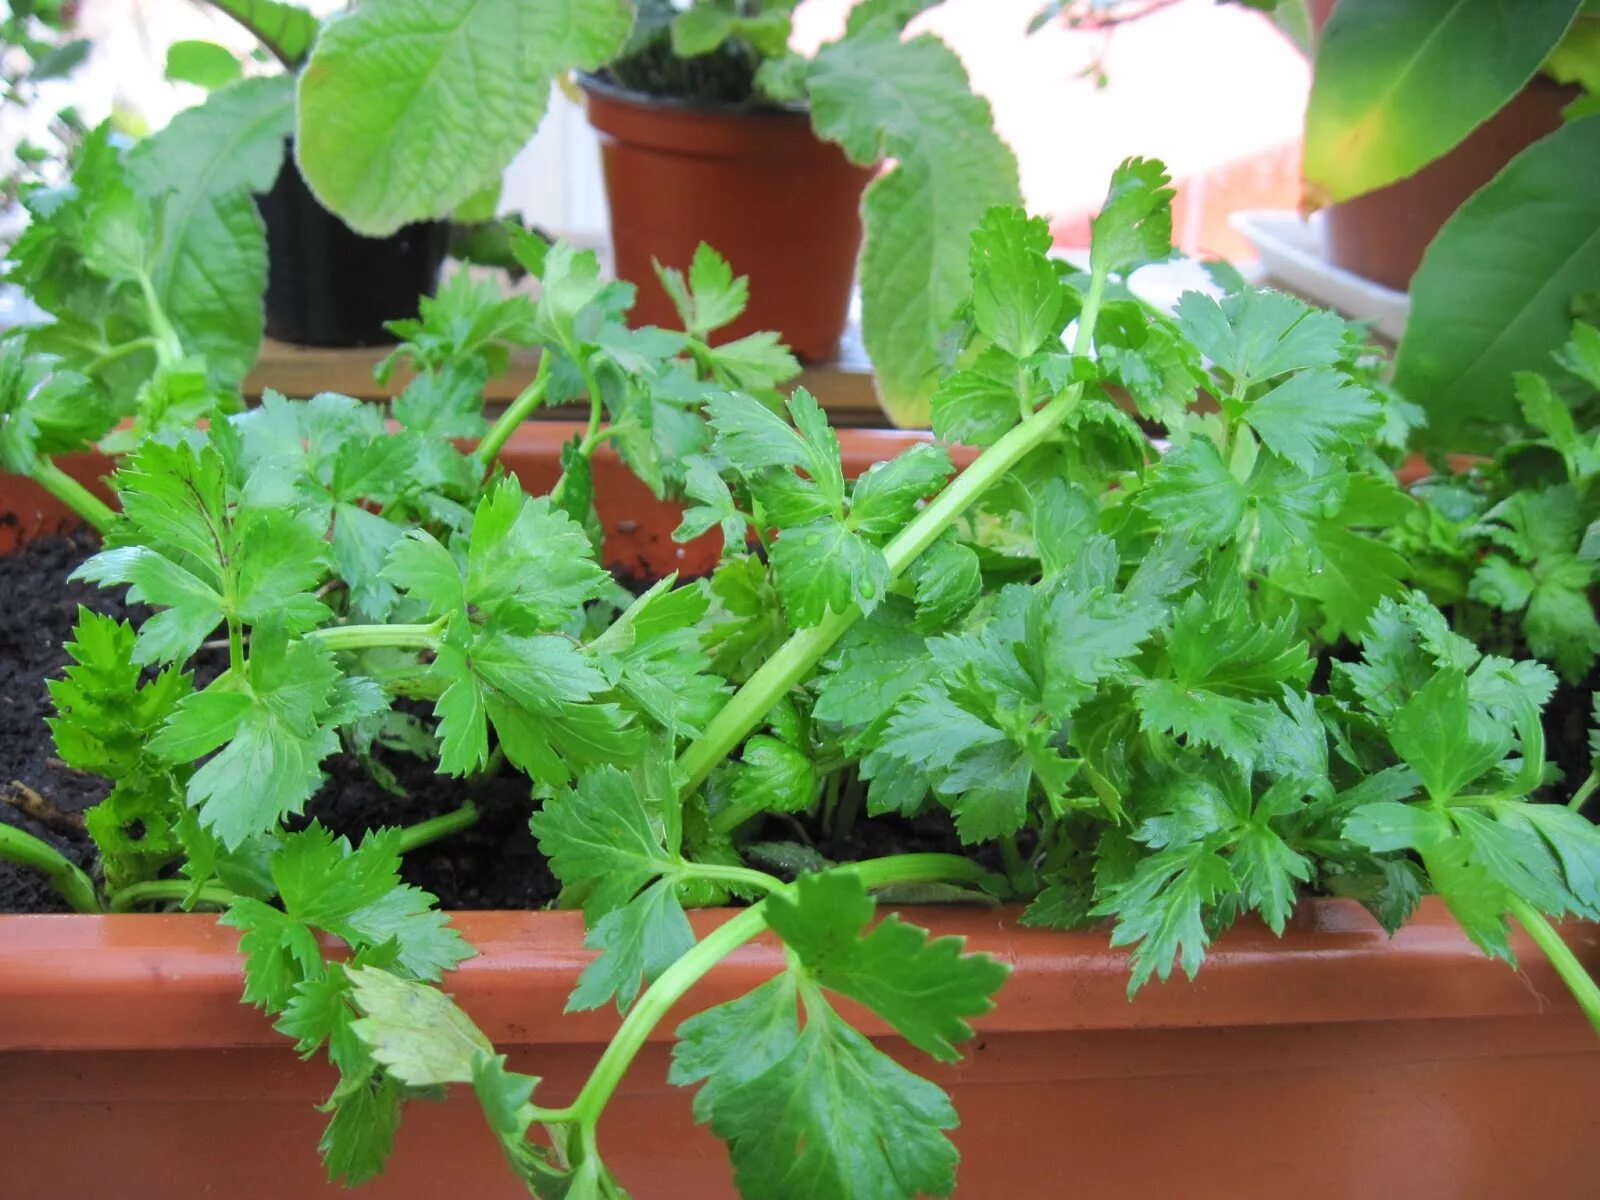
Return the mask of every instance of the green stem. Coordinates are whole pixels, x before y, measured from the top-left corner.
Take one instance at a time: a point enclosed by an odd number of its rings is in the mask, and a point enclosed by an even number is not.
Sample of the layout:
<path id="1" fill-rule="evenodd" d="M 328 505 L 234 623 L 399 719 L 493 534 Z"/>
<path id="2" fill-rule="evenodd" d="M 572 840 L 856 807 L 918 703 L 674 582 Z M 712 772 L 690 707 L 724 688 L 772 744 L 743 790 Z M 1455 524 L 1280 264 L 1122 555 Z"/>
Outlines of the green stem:
<path id="1" fill-rule="evenodd" d="M 325 648 L 335 651 L 353 651 L 366 649 L 385 648 L 404 650 L 419 650 L 436 648 L 445 623 L 441 620 L 426 624 L 375 624 L 336 626 L 311 631 L 305 636 L 321 643 Z"/>
<path id="2" fill-rule="evenodd" d="M 400 833 L 399 852 L 405 854 L 466 829 L 476 824 L 480 814 L 475 804 L 468 800 L 456 810 L 403 828 Z"/>
<path id="3" fill-rule="evenodd" d="M 125 913 L 143 903 L 158 902 L 181 902 L 186 900 L 194 890 L 192 883 L 186 880 L 155 880 L 134 884 L 120 890 L 109 899 L 108 909 L 114 913 Z M 237 898 L 234 892 L 219 885 L 204 885 L 194 892 L 193 903 L 227 907 Z"/>
<path id="4" fill-rule="evenodd" d="M 824 788 L 824 797 L 822 811 L 822 826 L 829 836 L 834 836 L 837 832 L 835 821 L 839 803 L 842 771 L 834 770 L 828 774 Z"/>
<path id="5" fill-rule="evenodd" d="M 682 794 L 690 794 L 749 733 L 781 697 L 798 684 L 862 613 L 854 604 L 842 613 L 829 612 L 819 624 L 795 632 L 723 707 L 677 761 L 684 778 Z M 1052 437 L 1080 401 L 1084 384 L 1075 383 L 1000 438 L 918 513 L 883 549 L 891 579 L 897 577 L 995 483 L 1028 454 Z M 1098 273 L 1092 279 L 1079 320 L 1073 351 L 1078 356 L 1089 351 L 1107 280 Z M 713 828 L 726 833 L 754 814 L 747 805 L 729 805 L 713 818 Z"/>
<path id="6" fill-rule="evenodd" d="M 153 345 L 159 365 L 170 365 L 182 359 L 183 355 L 182 343 L 167 316 L 149 276 L 141 273 L 137 278 L 145 303 L 153 336 Z"/>
<path id="7" fill-rule="evenodd" d="M 767 927 L 763 901 L 740 912 L 706 936 L 664 972 L 631 1009 L 572 1105 L 557 1116 L 563 1120 L 596 1124 L 612 1094 L 654 1028 L 696 983 L 728 954 L 765 931 Z"/>
<path id="8" fill-rule="evenodd" d="M 748 734 L 777 701 L 801 681 L 861 614 L 858 606 L 841 613 L 829 612 L 819 624 L 795 632 L 722 708 L 700 736 L 679 758 L 686 793 L 696 787 Z M 1083 385 L 1075 384 L 996 442 L 932 501 L 883 549 L 891 578 L 898 576 L 984 493 L 1023 458 L 1053 435 L 1080 397 Z M 747 805 L 729 806 L 712 819 L 715 829 L 726 833 L 751 815 Z"/>
<path id="9" fill-rule="evenodd" d="M 230 617 L 227 621 L 230 672 L 245 678 L 245 662 L 241 624 L 237 619 Z"/>
<path id="10" fill-rule="evenodd" d="M 933 881 L 984 884 L 992 879 L 992 873 L 973 860 L 958 855 L 941 853 L 913 853 L 868 860 L 858 863 L 841 864 L 835 869 L 856 874 L 869 890 L 898 884 Z"/>
<path id="11" fill-rule="evenodd" d="M 558 1120 L 596 1124 L 612 1094 L 654 1028 L 703 976 L 740 946 L 764 932 L 767 925 L 764 900 L 740 912 L 706 936 L 663 973 L 631 1009 L 571 1107 L 550 1116 Z M 989 875 L 979 865 L 959 856 L 932 853 L 903 855 L 840 866 L 858 876 L 869 889 L 893 884 L 934 880 L 981 881 Z M 773 891 L 787 891 L 794 885 L 784 884 Z"/>
<path id="12" fill-rule="evenodd" d="M 601 427 L 603 412 L 601 394 L 592 373 L 587 366 L 582 366 L 581 370 L 590 398 L 590 416 L 586 431 L 575 452 L 578 458 L 587 460 L 601 443 L 619 434 L 615 427 Z M 553 506 L 559 506 L 562 502 L 569 476 L 565 471 L 548 495 Z"/>
<path id="13" fill-rule="evenodd" d="M 41 872 L 53 889 L 79 913 L 100 913 L 103 909 L 95 885 L 86 873 L 48 843 L 16 826 L 0 821 L 0 858 Z"/>
<path id="14" fill-rule="evenodd" d="M 998 840 L 1000 851 L 1007 875 L 1013 887 L 1019 891 L 1024 891 L 1031 882 L 1032 870 L 1025 862 L 1021 853 L 1017 838 L 1014 834 Z"/>
<path id="15" fill-rule="evenodd" d="M 146 350 L 159 350 L 159 341 L 153 335 L 136 338 L 106 350 L 82 369 L 85 375 L 93 375 L 106 366 L 130 354 Z"/>
<path id="16" fill-rule="evenodd" d="M 503 446 L 518 426 L 542 403 L 548 388 L 550 371 L 554 356 L 550 350 L 541 352 L 534 378 L 501 414 L 481 440 L 472 455 L 484 473 L 490 469 Z"/>
<path id="17" fill-rule="evenodd" d="M 82 484 L 68 475 L 51 460 L 41 458 L 33 469 L 31 477 L 53 496 L 69 506 L 96 530 L 103 534 L 109 531 L 115 523 L 117 514 Z"/>
<path id="18" fill-rule="evenodd" d="M 1509 899 L 1510 913 L 1523 927 L 1558 973 L 1596 1031 L 1600 1034 L 1600 989 L 1571 949 L 1545 917 L 1519 896 L 1511 895 Z"/>
<path id="19" fill-rule="evenodd" d="M 589 363 L 579 358 L 578 363 L 580 373 L 583 379 L 590 403 L 589 421 L 582 445 L 591 446 L 599 432 L 603 417 L 603 397 Z"/>
<path id="20" fill-rule="evenodd" d="M 1569 802 L 1569 807 L 1573 812 L 1581 811 L 1584 805 L 1600 785 L 1600 769 L 1595 769 L 1587 778 L 1574 794 Z"/>
<path id="21" fill-rule="evenodd" d="M 743 867 L 727 865 L 694 863 L 685 863 L 680 878 L 724 883 L 769 894 L 786 886 L 782 880 L 764 872 Z"/>

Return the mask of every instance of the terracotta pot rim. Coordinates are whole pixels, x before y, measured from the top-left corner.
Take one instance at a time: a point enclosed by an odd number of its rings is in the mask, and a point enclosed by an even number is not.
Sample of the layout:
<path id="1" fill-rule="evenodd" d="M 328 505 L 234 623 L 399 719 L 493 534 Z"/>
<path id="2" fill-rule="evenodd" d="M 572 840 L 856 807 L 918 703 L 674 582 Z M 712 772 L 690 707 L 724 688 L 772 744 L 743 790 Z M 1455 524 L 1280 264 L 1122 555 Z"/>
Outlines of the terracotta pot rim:
<path id="1" fill-rule="evenodd" d="M 769 122 L 792 123 L 798 119 L 804 120 L 809 128 L 810 106 L 802 102 L 775 104 L 694 101 L 672 96 L 658 95 L 627 87 L 602 74 L 586 72 L 575 72 L 576 83 L 588 96 L 631 108 L 704 117 L 725 118 L 734 122 Z"/>
<path id="2" fill-rule="evenodd" d="M 980 1033 L 1040 1033 L 1549 1017 L 1584 1022 L 1558 977 L 1526 938 L 1514 938 L 1522 972 L 1487 958 L 1465 938 L 1441 902 L 1430 896 L 1392 940 L 1353 900 L 1308 898 L 1280 939 L 1256 921 L 1243 922 L 1219 937 L 1195 981 L 1151 982 L 1132 1003 L 1127 998 L 1127 951 L 1110 948 L 1106 929 L 1063 932 L 1021 926 L 1016 908 L 922 907 L 903 911 L 935 935 L 964 937 L 968 949 L 995 955 L 1014 969 L 995 1010 L 974 1022 Z M 281 1045 L 269 1022 L 240 1000 L 243 982 L 235 934 L 209 914 L 0 916 L 0 1050 L 213 1048 Z M 478 951 L 444 982 L 498 1045 L 595 1044 L 607 1041 L 619 1023 L 614 1009 L 566 1014 L 566 996 L 594 952 L 584 949 L 582 914 L 569 911 L 452 912 L 452 920 Z M 712 970 L 652 1036 L 664 1041 L 692 1011 L 737 997 L 783 968 L 782 948 L 767 938 L 743 948 Z M 1600 925 L 1568 923 L 1562 933 L 1591 971 L 1600 967 Z M 733 914 L 724 909 L 694 911 L 691 921 L 701 935 Z M 889 1033 L 881 1021 L 855 1010 L 870 1036 Z"/>

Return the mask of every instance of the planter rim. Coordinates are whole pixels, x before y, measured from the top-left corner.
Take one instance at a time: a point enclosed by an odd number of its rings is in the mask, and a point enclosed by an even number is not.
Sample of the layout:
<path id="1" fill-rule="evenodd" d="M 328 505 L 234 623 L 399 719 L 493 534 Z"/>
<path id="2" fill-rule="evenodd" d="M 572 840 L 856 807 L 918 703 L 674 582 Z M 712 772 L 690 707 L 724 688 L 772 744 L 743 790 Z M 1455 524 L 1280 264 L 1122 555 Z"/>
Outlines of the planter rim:
<path id="1" fill-rule="evenodd" d="M 668 110 L 700 116 L 788 122 L 800 117 L 809 123 L 810 107 L 804 103 L 764 104 L 694 101 L 672 96 L 658 95 L 627 87 L 599 72 L 575 72 L 575 79 L 581 89 L 592 96 L 639 109 Z"/>
<path id="2" fill-rule="evenodd" d="M 1524 936 L 1514 938 L 1521 973 L 1486 957 L 1465 938 L 1441 902 L 1431 896 L 1392 940 L 1354 900 L 1305 900 L 1280 940 L 1258 922 L 1244 922 L 1219 937 L 1195 981 L 1151 982 L 1132 1003 L 1127 998 L 1127 953 L 1110 948 L 1105 928 L 1067 932 L 1021 927 L 1016 910 L 926 906 L 903 911 L 934 934 L 965 937 L 968 949 L 992 954 L 1014 968 L 994 1011 L 974 1022 L 981 1033 L 1029 1033 L 1551 1017 L 1581 1023 L 1583 1019 L 1554 972 Z M 0 1051 L 186 1049 L 283 1046 L 261 1013 L 241 1003 L 242 974 L 235 933 L 209 914 L 0 916 Z M 607 1041 L 619 1023 L 614 1009 L 566 1014 L 567 994 L 594 953 L 583 948 L 582 914 L 568 911 L 454 912 L 453 921 L 480 953 L 448 976 L 444 984 L 498 1045 L 595 1044 Z M 783 951 L 770 936 L 741 949 L 713 970 L 651 1037 L 665 1041 L 683 1016 L 734 998 L 783 968 Z M 1567 922 L 1562 933 L 1591 971 L 1600 968 L 1600 925 Z M 732 915 L 726 908 L 690 914 L 700 935 Z M 882 1021 L 853 1009 L 869 1035 L 889 1033 Z"/>

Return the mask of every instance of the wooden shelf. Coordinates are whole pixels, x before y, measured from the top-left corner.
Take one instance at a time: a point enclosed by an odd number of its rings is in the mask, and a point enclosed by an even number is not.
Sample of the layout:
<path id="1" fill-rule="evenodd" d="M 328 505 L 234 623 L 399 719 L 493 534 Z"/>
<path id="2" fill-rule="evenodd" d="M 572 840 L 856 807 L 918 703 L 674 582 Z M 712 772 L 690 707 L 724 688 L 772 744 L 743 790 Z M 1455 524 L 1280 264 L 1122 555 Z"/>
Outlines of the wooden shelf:
<path id="1" fill-rule="evenodd" d="M 254 401 L 267 388 L 291 397 L 308 397 L 320 392 L 336 392 L 361 399 L 382 400 L 399 392 L 411 378 L 409 370 L 397 370 L 385 387 L 373 381 L 373 368 L 392 348 L 387 346 L 344 349 L 301 347 L 266 339 L 257 362 L 242 384 L 245 397 Z M 836 424 L 843 426 L 876 426 L 885 424 L 877 402 L 870 365 L 860 345 L 858 329 L 851 328 L 843 341 L 838 361 L 807 367 L 797 381 L 817 397 Z M 539 359 L 537 350 L 514 351 L 506 374 L 489 381 L 484 393 L 492 411 L 513 399 L 533 377 Z M 574 409 L 542 410 L 540 416 L 571 417 Z"/>

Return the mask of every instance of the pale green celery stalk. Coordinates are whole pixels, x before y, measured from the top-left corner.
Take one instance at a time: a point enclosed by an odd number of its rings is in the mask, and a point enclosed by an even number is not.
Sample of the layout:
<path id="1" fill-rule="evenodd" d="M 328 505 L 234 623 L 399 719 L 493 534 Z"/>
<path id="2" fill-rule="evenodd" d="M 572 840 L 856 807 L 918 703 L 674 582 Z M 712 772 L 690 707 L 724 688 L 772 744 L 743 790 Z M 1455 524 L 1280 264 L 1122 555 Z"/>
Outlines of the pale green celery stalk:
<path id="1" fill-rule="evenodd" d="M 861 616 L 858 606 L 841 613 L 829 612 L 819 624 L 797 631 L 724 706 L 677 761 L 684 777 L 683 794 L 688 795 L 752 731 L 778 700 L 801 681 L 844 632 Z M 1083 383 L 1075 383 L 990 446 L 883 548 L 891 579 L 898 576 L 979 498 L 1029 453 L 1053 436 L 1081 399 Z M 1106 281 L 1098 275 L 1090 280 L 1072 353 L 1081 355 L 1089 351 Z M 712 817 L 716 830 L 726 833 L 764 810 L 758 798 L 730 805 Z"/>
<path id="2" fill-rule="evenodd" d="M 443 618 L 427 624 L 379 624 L 334 626 L 313 630 L 304 635 L 309 640 L 315 640 L 328 650 L 343 651 L 384 648 L 402 650 L 423 650 L 436 648 L 446 623 Z"/>
<path id="3" fill-rule="evenodd" d="M 543 402 L 548 387 L 553 354 L 548 349 L 541 351 L 538 366 L 533 379 L 503 412 L 480 441 L 473 453 L 474 459 L 485 473 L 491 468 L 498 454 L 515 429 Z"/>
<path id="4" fill-rule="evenodd" d="M 230 672 L 248 681 L 248 665 L 244 650 L 242 626 L 236 617 L 228 616 L 227 627 Z"/>
<path id="5" fill-rule="evenodd" d="M 1509 912 L 1523 927 L 1560 976 L 1594 1028 L 1600 1034 L 1600 989 L 1579 960 L 1548 920 L 1525 900 L 1513 894 L 1509 899 Z"/>
<path id="6" fill-rule="evenodd" d="M 578 457 L 587 460 L 602 442 L 615 434 L 613 428 L 602 429 L 603 409 L 603 398 L 596 379 L 588 363 L 577 358 L 578 364 L 590 402 L 590 413 L 586 431 L 576 451 Z M 569 475 L 564 472 L 548 496 L 553 506 L 559 506 L 563 499 Z"/>
<path id="7" fill-rule="evenodd" d="M 629 1012 L 571 1107 L 539 1115 L 545 1123 L 579 1123 L 593 1128 L 633 1060 L 653 1030 L 687 992 L 723 958 L 767 929 L 764 900 L 739 912 L 700 941 L 657 978 Z M 954 854 L 908 854 L 841 866 L 835 870 L 852 872 L 870 889 L 901 883 L 945 881 L 980 881 L 989 875 L 978 864 Z M 691 869 L 699 875 L 704 867 L 696 863 Z M 789 890 L 793 885 L 783 884 L 772 891 Z"/>
<path id="8" fill-rule="evenodd" d="M 147 274 L 140 274 L 137 279 L 145 304 L 154 339 L 154 348 L 159 363 L 164 366 L 175 363 L 183 358 L 183 347 L 175 329 L 172 325 L 156 293 L 153 282 Z"/>
<path id="9" fill-rule="evenodd" d="M 1580 811 L 1600 785 L 1600 769 L 1591 772 L 1569 801 L 1569 808 L 1575 812 Z"/>
<path id="10" fill-rule="evenodd" d="M 402 828 L 398 847 L 400 854 L 405 854 L 454 834 L 475 825 L 479 818 L 479 812 L 475 804 L 469 800 L 451 812 Z"/>
<path id="11" fill-rule="evenodd" d="M 52 495 L 70 507 L 97 531 L 103 534 L 109 531 L 115 522 L 117 514 L 83 485 L 69 476 L 58 466 L 48 459 L 41 458 L 30 473 L 31 477 Z"/>
<path id="12" fill-rule="evenodd" d="M 193 903 L 225 908 L 238 898 L 234 892 L 219 885 L 204 885 L 195 892 L 192 881 L 181 879 L 149 880 L 130 885 L 111 895 L 108 905 L 109 911 L 115 913 L 129 912 L 142 904 L 156 902 L 180 902 L 186 900 L 194 890 Z"/>
<path id="13" fill-rule="evenodd" d="M 45 841 L 15 826 L 0 821 L 0 858 L 41 872 L 54 890 L 79 913 L 100 913 L 103 908 L 94 884 L 87 874 Z"/>
<path id="14" fill-rule="evenodd" d="M 158 339 L 152 335 L 136 338 L 107 349 L 82 369 L 85 375 L 94 375 L 106 366 L 131 354 L 147 350 L 157 350 L 159 345 Z"/>

